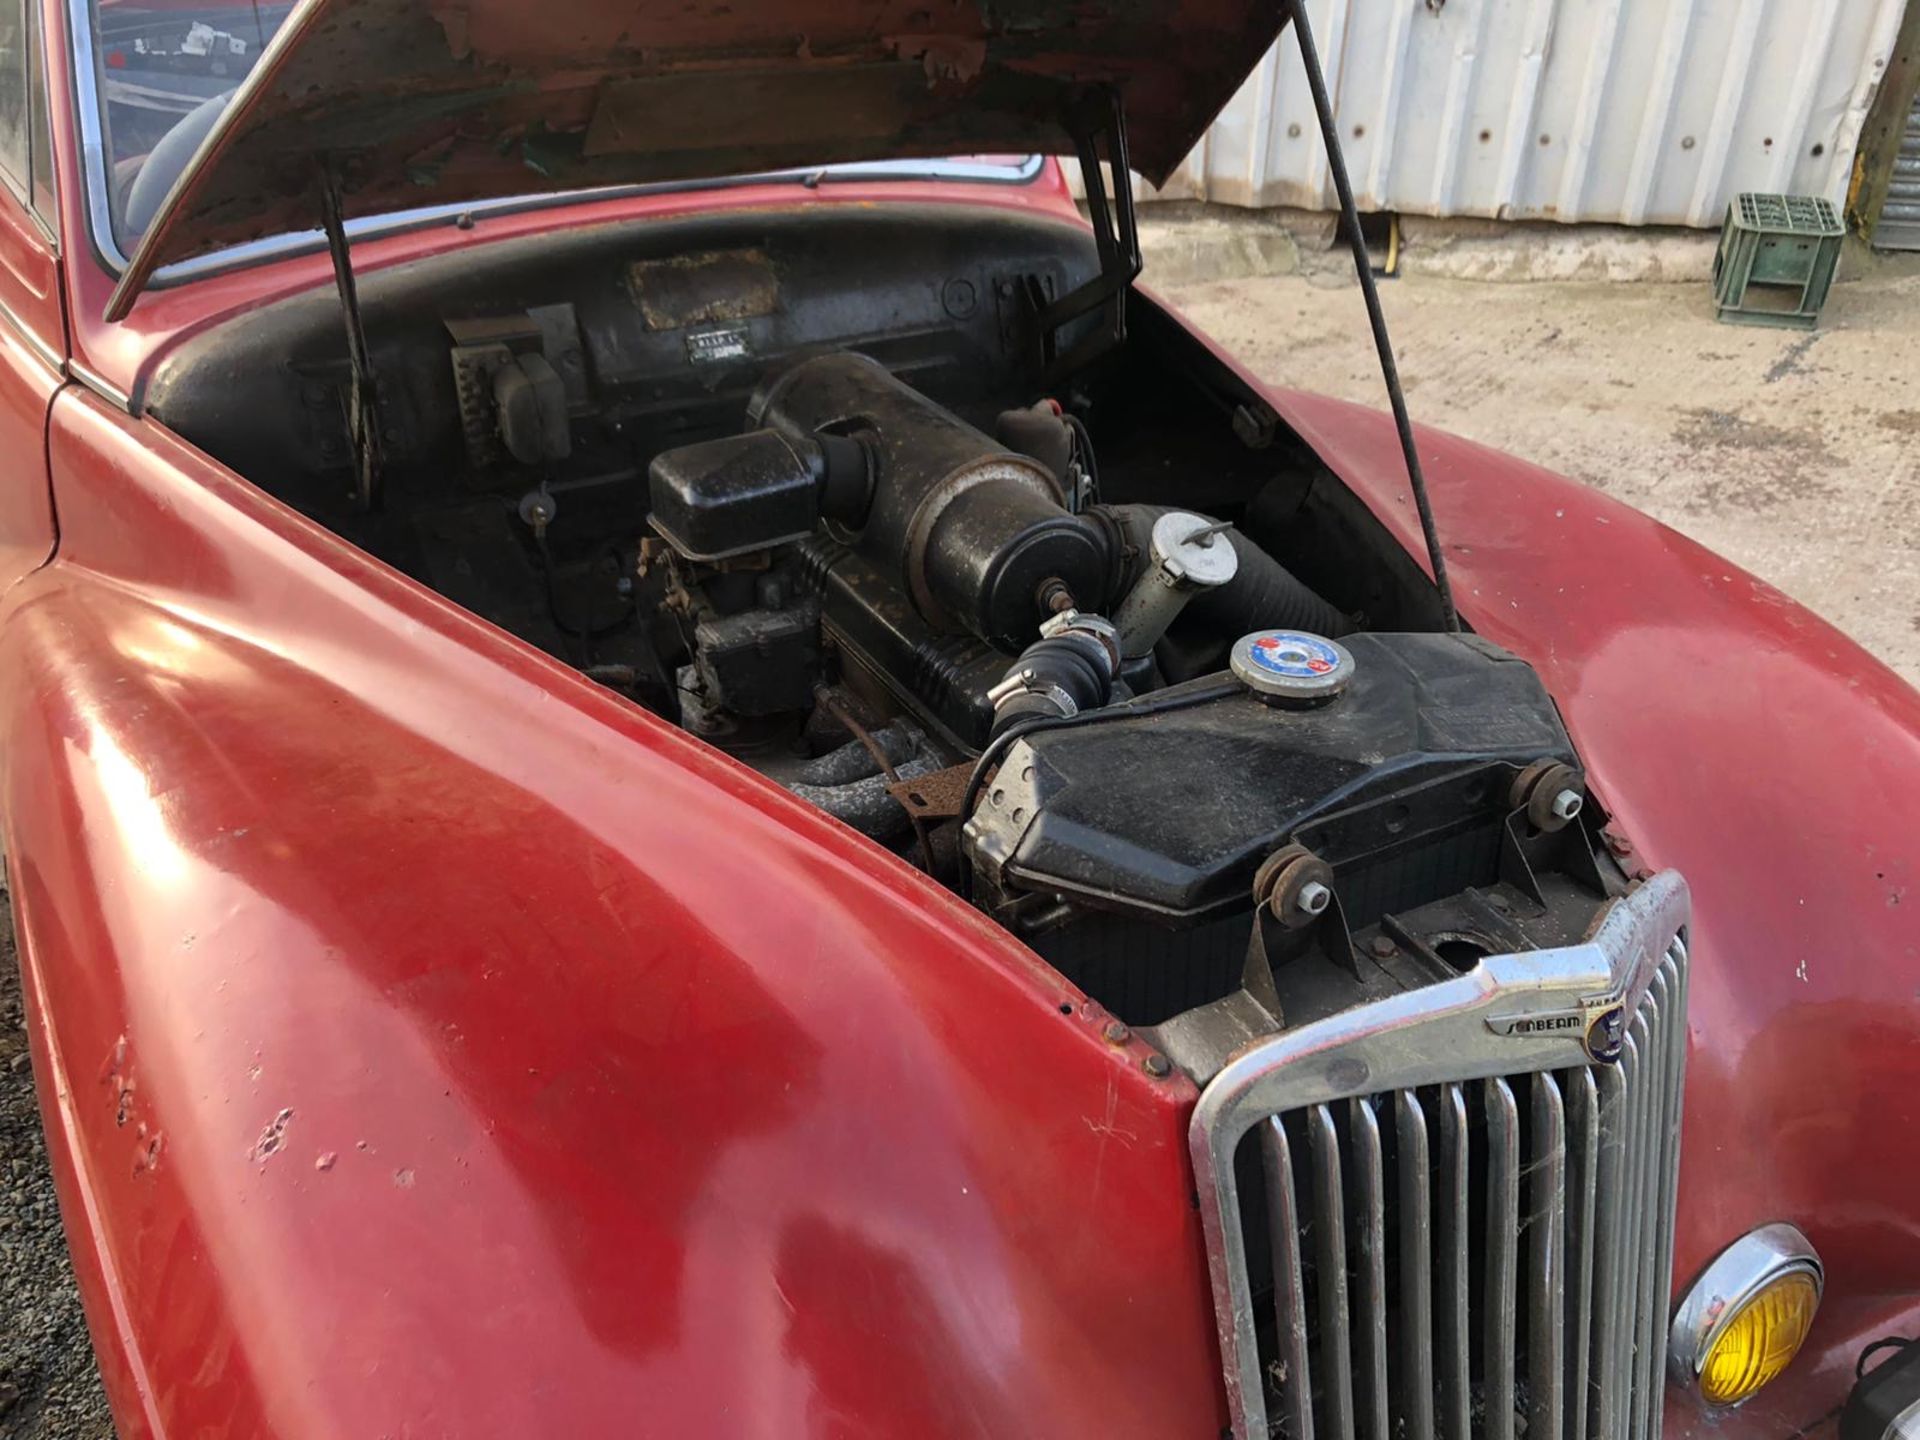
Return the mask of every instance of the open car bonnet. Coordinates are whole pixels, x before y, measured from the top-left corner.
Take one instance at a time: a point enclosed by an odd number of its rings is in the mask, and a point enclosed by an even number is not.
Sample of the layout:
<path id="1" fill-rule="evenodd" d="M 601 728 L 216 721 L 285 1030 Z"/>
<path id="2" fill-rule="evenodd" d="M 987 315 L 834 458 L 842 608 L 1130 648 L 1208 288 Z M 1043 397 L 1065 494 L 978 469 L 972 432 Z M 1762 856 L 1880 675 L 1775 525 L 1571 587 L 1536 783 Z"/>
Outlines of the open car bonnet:
<path id="1" fill-rule="evenodd" d="M 317 224 L 321 166 L 334 169 L 346 218 L 452 203 L 628 183 L 689 180 L 835 162 L 990 152 L 1069 150 L 1068 114 L 1089 92 L 1111 85 L 1123 106 L 1134 167 L 1158 183 L 1181 161 L 1284 25 L 1273 0 L 764 0 L 764 4 L 711 0 L 305 0 L 284 25 L 161 204 L 108 308 L 119 319 L 158 267 L 215 249 Z"/>

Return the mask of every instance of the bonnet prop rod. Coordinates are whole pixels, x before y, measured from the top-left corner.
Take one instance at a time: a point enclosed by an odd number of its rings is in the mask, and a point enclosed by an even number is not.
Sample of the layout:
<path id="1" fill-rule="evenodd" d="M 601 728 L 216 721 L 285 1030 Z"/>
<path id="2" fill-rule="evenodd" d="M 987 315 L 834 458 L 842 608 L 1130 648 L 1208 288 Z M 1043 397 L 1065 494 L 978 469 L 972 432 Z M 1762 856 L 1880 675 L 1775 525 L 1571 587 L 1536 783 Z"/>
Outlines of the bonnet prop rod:
<path id="1" fill-rule="evenodd" d="M 1340 208 L 1341 222 L 1349 241 L 1428 554 L 1447 630 L 1456 634 L 1461 627 L 1390 339 L 1359 220 L 1326 82 L 1310 27 L 1305 0 L 1285 0 L 1286 11 L 1291 17 L 1318 120 Z"/>
<path id="2" fill-rule="evenodd" d="M 350 372 L 348 427 L 355 466 L 354 498 L 364 512 L 380 509 L 382 494 L 381 422 L 378 414 L 377 385 L 360 311 L 344 219 L 339 174 L 333 166 L 322 163 L 319 176 L 322 219 L 346 331 Z"/>

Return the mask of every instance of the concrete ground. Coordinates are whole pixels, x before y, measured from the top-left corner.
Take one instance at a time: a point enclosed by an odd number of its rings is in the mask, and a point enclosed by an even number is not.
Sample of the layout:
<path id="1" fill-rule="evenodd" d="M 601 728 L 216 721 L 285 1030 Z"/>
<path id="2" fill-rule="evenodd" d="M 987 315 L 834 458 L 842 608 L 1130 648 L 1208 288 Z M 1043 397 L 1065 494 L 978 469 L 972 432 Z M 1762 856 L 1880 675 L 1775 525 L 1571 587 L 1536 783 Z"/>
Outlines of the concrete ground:
<path id="1" fill-rule="evenodd" d="M 1381 286 L 1413 417 L 1505 450 L 1602 489 L 1726 555 L 1834 622 L 1910 681 L 1920 685 L 1920 267 L 1849 253 L 1815 332 L 1758 329 L 1717 323 L 1705 274 L 1713 251 L 1705 237 L 1655 236 L 1640 244 L 1614 231 L 1602 253 L 1551 235 L 1552 247 L 1528 256 L 1516 241 L 1454 236 L 1406 251 L 1408 273 Z M 1387 403 L 1346 252 L 1327 253 L 1323 237 L 1265 234 L 1259 218 L 1187 214 L 1146 224 L 1147 281 L 1265 379 L 1383 407 Z M 1636 283 L 1536 279 L 1543 273 L 1627 275 Z M 1482 273 L 1524 284 L 1455 277 Z"/>

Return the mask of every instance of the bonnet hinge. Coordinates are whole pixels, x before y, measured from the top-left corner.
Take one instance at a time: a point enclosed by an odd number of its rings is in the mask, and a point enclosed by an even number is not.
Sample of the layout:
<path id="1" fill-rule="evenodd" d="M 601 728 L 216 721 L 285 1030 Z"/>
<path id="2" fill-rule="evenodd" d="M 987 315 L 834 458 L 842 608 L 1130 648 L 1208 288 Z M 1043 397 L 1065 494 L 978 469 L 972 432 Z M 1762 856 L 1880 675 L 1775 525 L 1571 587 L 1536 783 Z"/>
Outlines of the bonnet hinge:
<path id="1" fill-rule="evenodd" d="M 320 199 L 323 223 L 347 336 L 350 376 L 347 419 L 355 472 L 352 496 L 363 512 L 378 510 L 382 499 L 382 457 L 377 385 L 363 326 L 344 221 L 339 173 L 332 165 L 320 166 Z"/>
<path id="2" fill-rule="evenodd" d="M 1104 86 L 1080 97 L 1066 117 L 1081 169 L 1089 219 L 1094 232 L 1100 269 L 1096 276 L 1056 299 L 1047 299 L 1038 276 L 1027 276 L 1028 297 L 1036 310 L 1043 372 L 1049 384 L 1064 378 L 1125 341 L 1127 291 L 1142 269 L 1123 109 L 1117 90 Z M 1097 310 L 1100 321 L 1062 353 L 1062 335 L 1068 325 Z"/>

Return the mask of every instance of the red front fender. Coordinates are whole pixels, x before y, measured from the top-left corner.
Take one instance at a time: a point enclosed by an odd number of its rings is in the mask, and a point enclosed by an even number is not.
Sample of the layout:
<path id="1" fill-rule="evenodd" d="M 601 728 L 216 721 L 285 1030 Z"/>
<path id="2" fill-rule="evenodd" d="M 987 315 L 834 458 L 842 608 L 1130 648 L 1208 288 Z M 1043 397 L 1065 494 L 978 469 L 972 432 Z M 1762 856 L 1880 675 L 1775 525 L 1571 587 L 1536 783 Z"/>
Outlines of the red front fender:
<path id="1" fill-rule="evenodd" d="M 1422 430 L 1418 443 L 1461 612 L 1479 633 L 1532 661 L 1556 698 L 1617 831 L 1632 841 L 1629 866 L 1680 869 L 1695 895 L 1689 1059 L 1675 1280 L 1683 1288 L 1722 1247 L 1758 1224 L 1788 1219 L 1810 1236 L 1828 1268 L 1827 1299 L 1805 1355 L 1786 1377 L 1727 1422 L 1772 1433 L 1797 1430 L 1841 1403 L 1861 1345 L 1920 1320 L 1920 1151 L 1908 1142 L 1920 1118 L 1920 694 L 1839 632 L 1775 590 L 1661 524 L 1582 486 L 1466 440 Z M 1273 391 L 1273 406 L 1416 555 L 1424 552 L 1394 429 L 1385 415 L 1322 397 Z M 1691 1402 L 1669 1405 L 1669 1433 L 1689 1434 L 1701 1417 Z"/>
<path id="2" fill-rule="evenodd" d="M 117 1420 L 127 1435 L 1218 1435 L 1217 1357 L 1183 1142 L 1192 1086 L 1147 1075 L 1140 1041 L 1106 1042 L 1101 1016 L 1022 948 L 908 868 L 744 770 L 370 562 L 163 434 L 68 393 L 54 415 L 63 538 L 59 562 L 13 590 L 0 621 L 3 793 L 36 1052 L 63 1207 Z"/>

